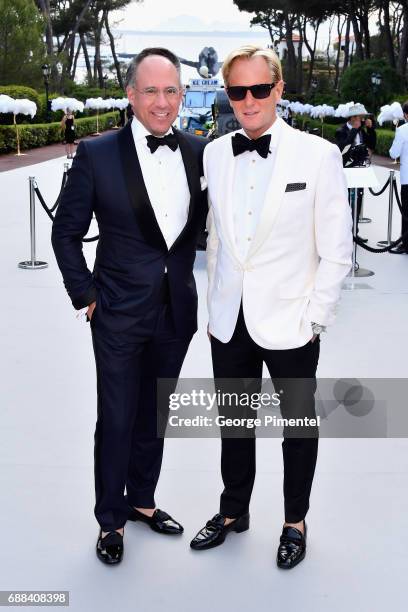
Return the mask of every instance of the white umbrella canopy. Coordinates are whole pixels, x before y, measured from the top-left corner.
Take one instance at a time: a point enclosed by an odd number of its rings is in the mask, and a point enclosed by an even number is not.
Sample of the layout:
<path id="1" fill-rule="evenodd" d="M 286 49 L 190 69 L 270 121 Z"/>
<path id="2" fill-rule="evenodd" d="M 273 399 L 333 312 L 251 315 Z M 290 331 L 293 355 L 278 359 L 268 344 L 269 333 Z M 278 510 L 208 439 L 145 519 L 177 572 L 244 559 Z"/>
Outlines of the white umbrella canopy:
<path id="1" fill-rule="evenodd" d="M 386 105 L 381 107 L 379 116 L 378 117 L 378 123 L 382 126 L 384 122 L 389 121 L 397 124 L 399 121 L 404 119 L 404 116 L 401 104 L 399 102 L 395 102 L 390 105 Z"/>
<path id="2" fill-rule="evenodd" d="M 65 112 L 69 109 L 73 112 L 83 112 L 84 108 L 84 103 L 74 98 L 58 97 L 51 101 L 51 107 L 52 111 L 56 111 L 61 110 Z"/>
<path id="3" fill-rule="evenodd" d="M 32 119 L 37 111 L 37 105 L 33 101 L 26 99 L 15 99 L 15 104 L 13 114 L 15 115 L 19 114 L 30 115 Z"/>
<path id="4" fill-rule="evenodd" d="M 14 113 L 15 104 L 15 100 L 12 98 L 4 94 L 0 95 L 0 113 Z"/>
<path id="5" fill-rule="evenodd" d="M 20 114 L 29 115 L 33 118 L 37 111 L 37 105 L 33 101 L 26 99 L 14 99 L 6 95 L 0 95 L 0 112 L 5 113 L 11 113 L 15 115 Z"/>
<path id="6" fill-rule="evenodd" d="M 324 104 L 323 105 L 319 105 L 312 108 L 310 112 L 311 117 L 323 119 L 323 118 L 335 115 L 335 111 L 334 107 Z"/>
<path id="7" fill-rule="evenodd" d="M 307 114 L 311 115 L 312 112 L 314 108 L 314 106 L 310 104 L 305 104 L 304 107 L 304 113 Z"/>
<path id="8" fill-rule="evenodd" d="M 105 99 L 105 109 L 110 109 L 115 108 L 115 106 L 116 100 L 113 98 L 109 98 Z"/>
<path id="9" fill-rule="evenodd" d="M 114 100 L 115 104 L 114 108 L 116 108 L 120 110 L 122 110 L 126 109 L 129 103 L 129 102 L 128 98 L 124 98 L 120 99 L 116 99 Z"/>
<path id="10" fill-rule="evenodd" d="M 16 131 L 17 149 L 17 154 L 18 156 L 22 155 L 20 149 L 20 138 L 18 126 L 16 120 L 16 115 L 20 114 L 29 115 L 33 118 L 37 111 L 37 105 L 33 101 L 26 99 L 14 99 L 6 95 L 0 95 L 0 112 L 13 114 L 13 119 Z"/>
<path id="11" fill-rule="evenodd" d="M 306 114 L 305 105 L 301 103 L 296 101 L 297 102 L 290 102 L 290 104 L 288 105 L 291 111 L 296 114 Z"/>
<path id="12" fill-rule="evenodd" d="M 100 97 L 96 98 L 88 98 L 85 103 L 85 108 L 95 110 L 101 110 L 106 109 L 106 100 Z"/>
<path id="13" fill-rule="evenodd" d="M 112 108 L 112 103 L 113 99 L 104 99 L 99 97 L 97 98 L 88 98 L 85 103 L 85 108 L 97 111 L 96 118 L 96 131 L 94 135 L 99 135 L 99 110 L 107 110 Z"/>

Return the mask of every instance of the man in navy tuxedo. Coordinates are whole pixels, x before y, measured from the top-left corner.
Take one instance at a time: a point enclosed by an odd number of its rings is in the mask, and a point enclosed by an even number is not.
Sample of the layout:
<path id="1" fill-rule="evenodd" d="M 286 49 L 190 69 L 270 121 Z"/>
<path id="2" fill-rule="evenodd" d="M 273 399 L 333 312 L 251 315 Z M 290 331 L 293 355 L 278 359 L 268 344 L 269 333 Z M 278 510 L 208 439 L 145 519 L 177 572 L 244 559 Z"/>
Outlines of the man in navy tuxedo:
<path id="1" fill-rule="evenodd" d="M 76 310 L 86 308 L 91 330 L 96 363 L 98 404 L 95 437 L 95 515 L 100 527 L 96 550 L 98 558 L 105 563 L 114 564 L 121 561 L 123 554 L 123 528 L 127 520 L 142 520 L 159 533 L 180 534 L 184 528 L 169 515 L 156 507 L 154 496 L 162 461 L 163 439 L 157 436 L 157 378 L 178 378 L 191 339 L 197 328 L 197 294 L 193 274 L 197 237 L 205 222 L 207 211 L 206 193 L 201 184 L 203 150 L 207 141 L 171 127 L 177 116 L 183 94 L 178 57 L 166 49 L 150 48 L 142 51 L 131 63 L 127 72 L 126 89 L 135 117 L 122 130 L 79 145 L 53 226 L 52 243 L 67 291 Z M 88 269 L 82 251 L 82 240 L 88 229 L 94 213 L 98 222 L 100 235 L 93 272 Z"/>

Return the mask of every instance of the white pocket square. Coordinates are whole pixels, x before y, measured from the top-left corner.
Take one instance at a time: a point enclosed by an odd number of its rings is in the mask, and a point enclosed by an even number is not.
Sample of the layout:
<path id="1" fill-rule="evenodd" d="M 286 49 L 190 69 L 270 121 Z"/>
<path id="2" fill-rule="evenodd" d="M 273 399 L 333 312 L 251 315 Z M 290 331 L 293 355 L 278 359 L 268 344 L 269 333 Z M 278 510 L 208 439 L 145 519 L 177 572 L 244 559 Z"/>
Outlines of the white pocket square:
<path id="1" fill-rule="evenodd" d="M 207 189 L 208 183 L 207 185 L 207 181 L 205 177 L 206 176 L 201 176 L 200 179 L 201 189 L 202 191 L 206 189 Z"/>

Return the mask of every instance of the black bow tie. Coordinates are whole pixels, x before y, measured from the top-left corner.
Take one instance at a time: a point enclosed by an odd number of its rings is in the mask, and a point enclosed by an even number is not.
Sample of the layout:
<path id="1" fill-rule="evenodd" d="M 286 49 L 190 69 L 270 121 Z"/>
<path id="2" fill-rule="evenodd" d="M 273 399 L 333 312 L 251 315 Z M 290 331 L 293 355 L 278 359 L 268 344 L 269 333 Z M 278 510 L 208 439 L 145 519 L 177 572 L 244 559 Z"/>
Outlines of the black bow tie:
<path id="1" fill-rule="evenodd" d="M 246 151 L 256 151 L 262 157 L 266 159 L 268 155 L 271 139 L 270 133 L 259 138 L 254 140 L 250 139 L 239 133 L 237 133 L 231 140 L 232 143 L 233 155 L 237 156 Z"/>
<path id="2" fill-rule="evenodd" d="M 146 136 L 147 144 L 152 154 L 157 150 L 159 146 L 168 146 L 172 151 L 176 151 L 178 144 L 175 134 L 169 134 L 163 137 L 158 137 L 151 135 Z"/>

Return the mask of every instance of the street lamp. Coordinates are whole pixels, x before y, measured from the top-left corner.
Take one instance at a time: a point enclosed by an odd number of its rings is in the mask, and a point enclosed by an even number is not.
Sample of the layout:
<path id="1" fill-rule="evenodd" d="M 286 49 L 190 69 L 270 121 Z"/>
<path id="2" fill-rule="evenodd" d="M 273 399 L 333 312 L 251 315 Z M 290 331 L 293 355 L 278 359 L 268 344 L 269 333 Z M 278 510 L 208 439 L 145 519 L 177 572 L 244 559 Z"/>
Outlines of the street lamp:
<path id="1" fill-rule="evenodd" d="M 44 81 L 46 97 L 46 122 L 49 122 L 50 118 L 49 111 L 49 79 L 51 72 L 50 67 L 48 64 L 44 64 L 43 66 L 42 64 L 42 70 Z"/>
<path id="2" fill-rule="evenodd" d="M 103 75 L 104 89 L 104 97 L 106 100 L 107 94 L 107 85 L 108 75 L 106 74 Z"/>
<path id="3" fill-rule="evenodd" d="M 376 95 L 381 85 L 382 81 L 382 75 L 378 73 L 372 73 L 371 78 L 371 82 L 373 89 L 373 100 L 374 114 L 376 111 Z"/>

